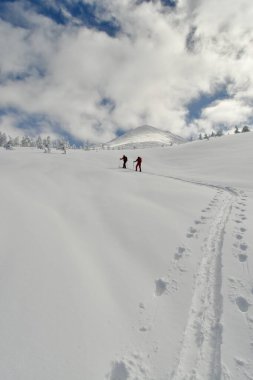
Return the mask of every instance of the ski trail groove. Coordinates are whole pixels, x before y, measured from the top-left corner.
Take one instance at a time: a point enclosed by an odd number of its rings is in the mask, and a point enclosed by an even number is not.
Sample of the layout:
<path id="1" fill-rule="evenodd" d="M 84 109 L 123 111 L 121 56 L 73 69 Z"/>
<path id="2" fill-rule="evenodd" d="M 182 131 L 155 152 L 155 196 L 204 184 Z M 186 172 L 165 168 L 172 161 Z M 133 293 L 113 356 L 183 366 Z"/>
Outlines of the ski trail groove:
<path id="1" fill-rule="evenodd" d="M 172 374 L 172 380 L 220 380 L 225 377 L 221 356 L 222 332 L 221 318 L 223 309 L 223 298 L 221 293 L 222 283 L 222 250 L 226 225 L 230 215 L 234 198 L 238 195 L 236 190 L 231 188 L 202 182 L 162 175 L 162 177 L 166 177 L 172 179 L 216 189 L 222 191 L 220 198 L 220 207 L 217 213 L 213 218 L 207 238 L 202 248 L 202 256 L 196 274 L 194 289 L 180 352 L 177 367 Z M 153 173 L 146 173 L 153 175 Z"/>
<path id="2" fill-rule="evenodd" d="M 203 379 L 208 380 L 220 380 L 222 375 L 221 351 L 222 335 L 222 326 L 220 322 L 221 318 L 223 301 L 221 292 L 222 280 L 222 249 L 224 237 L 225 227 L 231 211 L 233 199 L 235 195 L 235 192 L 226 188 L 222 195 L 222 205 L 213 220 L 210 228 L 208 237 L 202 248 L 202 257 L 197 271 L 193 295 L 185 331 L 177 368 L 172 376 L 173 380 L 198 380 Z"/>
<path id="3" fill-rule="evenodd" d="M 222 329 L 221 318 L 223 310 L 222 283 L 222 250 L 226 225 L 232 209 L 234 198 L 238 196 L 237 190 L 229 187 L 187 179 L 148 172 L 143 173 L 143 174 L 156 176 L 192 184 L 211 188 L 217 190 L 220 195 L 220 207 L 217 213 L 212 220 L 209 232 L 202 249 L 202 256 L 197 270 L 192 298 L 176 369 L 172 373 L 170 378 L 174 380 L 219 380 L 229 378 L 221 359 Z"/>

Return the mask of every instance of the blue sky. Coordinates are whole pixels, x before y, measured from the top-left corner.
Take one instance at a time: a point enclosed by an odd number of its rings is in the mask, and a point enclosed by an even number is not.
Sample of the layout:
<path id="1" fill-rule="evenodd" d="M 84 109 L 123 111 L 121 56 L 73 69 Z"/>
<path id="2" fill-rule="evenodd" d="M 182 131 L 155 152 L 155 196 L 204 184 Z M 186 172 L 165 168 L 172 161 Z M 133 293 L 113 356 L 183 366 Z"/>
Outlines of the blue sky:
<path id="1" fill-rule="evenodd" d="M 188 114 L 188 119 L 190 123 L 193 119 L 197 119 L 202 116 L 201 115 L 202 111 L 209 106 L 225 99 L 229 99 L 229 97 L 227 91 L 226 85 L 223 85 L 215 91 L 210 93 L 200 93 L 197 98 L 195 98 L 191 99 L 189 103 L 187 104 Z"/>
<path id="2" fill-rule="evenodd" d="M 67 10 L 72 17 L 77 19 L 80 21 L 80 25 L 84 26 L 88 28 L 94 28 L 95 30 L 102 31 L 113 37 L 117 35 L 120 30 L 120 26 L 116 19 L 112 17 L 109 19 L 103 19 L 102 14 L 101 17 L 96 16 L 98 12 L 103 12 L 103 7 L 96 2 L 92 3 L 81 1 L 70 2 L 68 1 L 61 1 L 55 2 L 56 6 L 48 5 L 40 0 L 31 0 L 29 2 L 36 12 L 45 16 L 52 19 L 56 24 L 66 25 L 70 24 L 72 19 L 64 14 L 64 9 Z"/>
<path id="3" fill-rule="evenodd" d="M 74 141 L 108 141 L 118 134 L 143 124 L 147 124 L 185 136 L 197 135 L 201 132 L 209 133 L 222 127 L 233 130 L 235 125 L 252 125 L 253 84 L 251 43 L 253 36 L 252 28 L 253 6 L 251 0 L 244 0 L 243 7 L 237 2 L 232 3 L 227 0 L 198 2 L 185 0 L 127 0 L 123 2 L 119 0 L 0 0 L 0 130 L 12 134 L 49 134 L 68 137 Z"/>

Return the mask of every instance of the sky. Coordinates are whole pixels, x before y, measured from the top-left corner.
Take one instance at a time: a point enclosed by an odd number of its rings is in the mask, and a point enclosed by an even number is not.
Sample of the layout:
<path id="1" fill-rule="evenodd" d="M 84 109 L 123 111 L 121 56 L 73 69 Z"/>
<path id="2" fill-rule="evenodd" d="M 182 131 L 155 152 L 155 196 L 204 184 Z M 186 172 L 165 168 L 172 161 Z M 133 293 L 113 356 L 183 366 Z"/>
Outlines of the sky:
<path id="1" fill-rule="evenodd" d="M 253 26 L 253 0 L 232 1 L 227 0 L 35 0 L 0 0 L 0 130 L 12 135 L 43 135 L 64 136 L 77 141 L 106 142 L 125 131 L 146 124 L 187 137 L 219 130 L 234 130 L 235 126 L 253 125 Z"/>

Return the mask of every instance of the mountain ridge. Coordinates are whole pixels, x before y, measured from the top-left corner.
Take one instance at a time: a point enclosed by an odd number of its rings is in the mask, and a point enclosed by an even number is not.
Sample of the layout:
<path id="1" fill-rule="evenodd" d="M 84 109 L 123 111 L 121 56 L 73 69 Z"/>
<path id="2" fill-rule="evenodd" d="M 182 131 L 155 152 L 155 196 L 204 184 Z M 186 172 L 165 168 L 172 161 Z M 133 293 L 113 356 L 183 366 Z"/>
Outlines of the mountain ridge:
<path id="1" fill-rule="evenodd" d="M 105 147 L 112 148 L 120 148 L 118 147 L 127 148 L 136 148 L 155 147 L 167 145 L 169 146 L 175 144 L 181 144 L 186 142 L 186 139 L 174 134 L 169 131 L 164 131 L 154 127 L 147 125 L 142 125 L 123 134 L 104 144 Z"/>

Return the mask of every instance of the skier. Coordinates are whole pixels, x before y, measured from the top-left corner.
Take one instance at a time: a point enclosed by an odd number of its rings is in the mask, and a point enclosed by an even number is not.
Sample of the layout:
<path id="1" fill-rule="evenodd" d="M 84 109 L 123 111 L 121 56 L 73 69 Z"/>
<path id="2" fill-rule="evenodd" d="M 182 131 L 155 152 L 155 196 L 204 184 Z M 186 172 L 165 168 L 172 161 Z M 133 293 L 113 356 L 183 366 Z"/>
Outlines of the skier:
<path id="1" fill-rule="evenodd" d="M 123 160 L 123 168 L 126 168 L 126 164 L 128 160 L 127 156 L 123 155 L 123 157 L 119 159 L 122 160 Z"/>
<path id="2" fill-rule="evenodd" d="M 137 162 L 135 170 L 136 170 L 136 172 L 138 167 L 140 172 L 141 172 L 141 168 L 142 158 L 138 156 L 136 160 L 133 162 Z"/>

